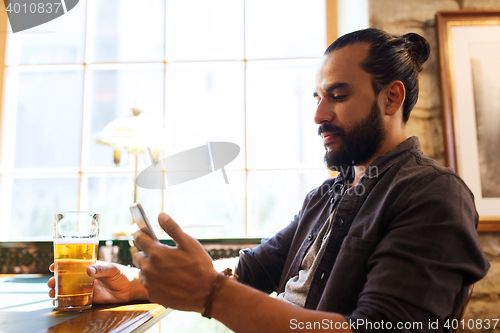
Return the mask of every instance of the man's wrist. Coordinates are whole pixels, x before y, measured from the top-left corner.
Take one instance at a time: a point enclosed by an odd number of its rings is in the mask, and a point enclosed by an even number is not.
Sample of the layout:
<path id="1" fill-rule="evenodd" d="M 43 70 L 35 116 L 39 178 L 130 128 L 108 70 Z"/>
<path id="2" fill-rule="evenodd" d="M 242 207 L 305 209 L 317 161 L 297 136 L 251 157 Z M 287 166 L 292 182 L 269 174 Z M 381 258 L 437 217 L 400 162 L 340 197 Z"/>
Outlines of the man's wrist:
<path id="1" fill-rule="evenodd" d="M 201 314 L 202 316 L 210 319 L 211 317 L 212 308 L 212 304 L 224 282 L 228 279 L 227 276 L 222 273 L 219 273 L 215 279 L 212 285 L 208 296 L 205 302 L 205 304 L 202 310 L 201 309 Z"/>
<path id="2" fill-rule="evenodd" d="M 214 281 L 209 292 L 209 294 L 206 300 L 203 308 L 201 312 L 202 316 L 210 319 L 212 310 L 212 304 L 217 296 L 217 294 L 224 283 L 224 282 L 230 278 L 236 280 L 237 280 L 238 276 L 231 268 L 227 268 L 220 272 L 217 276 Z"/>

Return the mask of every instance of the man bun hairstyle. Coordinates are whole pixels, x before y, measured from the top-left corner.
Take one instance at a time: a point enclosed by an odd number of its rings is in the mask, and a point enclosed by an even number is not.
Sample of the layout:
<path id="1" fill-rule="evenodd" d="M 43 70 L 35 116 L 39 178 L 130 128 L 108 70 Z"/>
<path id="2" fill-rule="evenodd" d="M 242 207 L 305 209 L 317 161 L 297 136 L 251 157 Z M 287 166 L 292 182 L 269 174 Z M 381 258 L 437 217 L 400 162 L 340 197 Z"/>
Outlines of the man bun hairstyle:
<path id="1" fill-rule="evenodd" d="M 372 85 L 376 95 L 387 85 L 396 80 L 401 81 L 404 85 L 406 91 L 406 95 L 403 107 L 403 122 L 405 123 L 409 120 L 410 113 L 418 99 L 419 86 L 418 79 L 418 73 L 422 70 L 422 66 L 429 57 L 430 51 L 430 47 L 426 39 L 415 33 L 410 33 L 400 36 L 391 35 L 381 30 L 372 28 L 368 28 L 350 33 L 340 37 L 327 48 L 325 55 L 349 45 L 360 43 L 364 43 L 369 45 L 369 50 L 367 56 L 361 65 L 362 68 L 372 76 Z"/>
<path id="2" fill-rule="evenodd" d="M 402 36 L 404 38 L 408 41 L 408 47 L 410 55 L 415 62 L 419 69 L 417 70 L 420 72 L 422 68 L 422 65 L 426 62 L 429 57 L 430 53 L 430 47 L 426 39 L 419 35 L 415 33 L 409 33 Z"/>

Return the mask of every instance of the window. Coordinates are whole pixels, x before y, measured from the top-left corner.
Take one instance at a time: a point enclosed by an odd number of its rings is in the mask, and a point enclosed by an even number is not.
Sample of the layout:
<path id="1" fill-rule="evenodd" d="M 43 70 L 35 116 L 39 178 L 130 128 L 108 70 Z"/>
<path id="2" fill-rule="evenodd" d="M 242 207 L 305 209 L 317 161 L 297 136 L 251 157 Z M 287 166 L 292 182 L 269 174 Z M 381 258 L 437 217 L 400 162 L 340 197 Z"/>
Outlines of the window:
<path id="1" fill-rule="evenodd" d="M 96 136 L 106 124 L 115 119 L 131 115 L 131 106 L 141 107 L 144 114 L 161 122 L 168 134 L 170 147 L 161 153 L 165 157 L 214 141 L 236 142 L 241 149 L 237 158 L 225 167 L 229 184 L 225 184 L 220 170 L 198 179 L 161 190 L 138 189 L 138 202 L 142 203 L 151 221 L 155 223 L 158 211 L 165 210 L 188 232 L 197 238 L 267 237 L 286 226 L 300 208 L 306 193 L 320 184 L 329 175 L 322 162 L 324 151 L 313 122 L 314 100 L 311 95 L 316 67 L 326 46 L 325 0 L 142 0 L 81 0 L 76 7 L 59 18 L 24 32 L 6 34 L 6 49 L 3 104 L 0 132 L 0 240 L 50 239 L 52 235 L 52 213 L 59 210 L 90 210 L 102 213 L 101 238 L 113 238 L 132 222 L 128 207 L 133 202 L 134 182 L 134 157 L 123 150 L 120 166 L 113 165 L 113 148 L 95 143 Z M 140 170 L 151 164 L 148 154 L 141 154 L 138 161 Z"/>

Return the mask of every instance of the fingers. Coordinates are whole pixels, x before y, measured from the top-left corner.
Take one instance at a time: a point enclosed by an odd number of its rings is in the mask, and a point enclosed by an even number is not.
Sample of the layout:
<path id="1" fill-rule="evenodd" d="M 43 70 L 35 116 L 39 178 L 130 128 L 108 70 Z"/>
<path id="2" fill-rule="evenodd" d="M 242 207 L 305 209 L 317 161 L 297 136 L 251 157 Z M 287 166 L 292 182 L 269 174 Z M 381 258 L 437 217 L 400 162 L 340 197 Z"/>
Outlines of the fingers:
<path id="1" fill-rule="evenodd" d="M 54 272 L 55 266 L 55 265 L 53 262 L 49 267 L 49 271 L 52 272 Z"/>
<path id="2" fill-rule="evenodd" d="M 138 268 L 141 269 L 141 268 L 147 260 L 147 258 L 146 254 L 142 251 L 140 251 L 133 256 L 132 261 L 133 265 Z M 140 276 L 140 273 L 139 274 Z"/>
<path id="3" fill-rule="evenodd" d="M 133 235 L 135 244 L 139 249 L 148 253 L 150 252 L 152 248 L 156 247 L 159 243 L 158 241 L 154 240 L 149 236 L 141 230 L 137 230 Z"/>
<path id="4" fill-rule="evenodd" d="M 55 279 L 56 278 L 52 277 L 48 280 L 47 285 L 50 288 L 49 293 L 48 292 L 50 298 L 54 298 L 55 296 Z"/>
<path id="5" fill-rule="evenodd" d="M 89 276 L 94 278 L 109 277 L 115 276 L 121 273 L 119 269 L 116 265 L 112 264 L 101 264 L 97 263 L 87 267 L 86 271 Z"/>
<path id="6" fill-rule="evenodd" d="M 165 232 L 170 236 L 171 236 L 175 243 L 181 248 L 185 250 L 189 250 L 191 246 L 198 242 L 193 238 L 184 232 L 174 220 L 169 216 L 163 212 L 159 214 L 158 219 L 160 225 Z"/>
<path id="7" fill-rule="evenodd" d="M 144 275 L 143 273 L 142 275 L 142 270 L 140 273 L 139 271 L 138 279 L 141 284 L 146 288 L 147 288 L 147 281 Z"/>
<path id="8" fill-rule="evenodd" d="M 52 277 L 48 280 L 47 285 L 48 287 L 52 289 L 53 288 L 55 288 L 55 279 L 56 278 Z"/>

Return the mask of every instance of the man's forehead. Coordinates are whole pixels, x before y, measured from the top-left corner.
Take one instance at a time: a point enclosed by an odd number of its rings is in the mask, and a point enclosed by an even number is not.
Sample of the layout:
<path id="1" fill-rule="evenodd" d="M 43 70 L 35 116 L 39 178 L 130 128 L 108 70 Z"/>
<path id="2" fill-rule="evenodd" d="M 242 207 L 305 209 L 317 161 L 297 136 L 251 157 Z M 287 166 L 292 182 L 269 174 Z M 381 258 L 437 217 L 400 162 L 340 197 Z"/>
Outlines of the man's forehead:
<path id="1" fill-rule="evenodd" d="M 347 75 L 351 75 L 356 72 L 364 71 L 361 67 L 361 65 L 365 59 L 368 53 L 369 45 L 365 43 L 355 43 L 333 51 L 324 56 L 318 68 L 317 74 L 318 78 L 323 78 L 338 74 L 342 76 Z"/>

